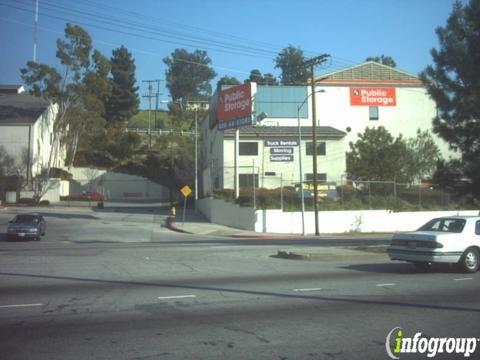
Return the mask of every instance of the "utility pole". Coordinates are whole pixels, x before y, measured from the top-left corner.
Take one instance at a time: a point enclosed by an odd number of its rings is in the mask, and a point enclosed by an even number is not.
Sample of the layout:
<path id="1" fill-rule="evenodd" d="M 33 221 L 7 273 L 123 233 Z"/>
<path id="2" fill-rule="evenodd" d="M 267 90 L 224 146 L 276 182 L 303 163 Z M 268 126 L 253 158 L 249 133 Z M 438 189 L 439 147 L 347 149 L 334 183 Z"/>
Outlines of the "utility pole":
<path id="1" fill-rule="evenodd" d="M 319 235 L 318 205 L 318 186 L 317 177 L 318 173 L 317 168 L 317 147 L 316 130 L 317 124 L 316 115 L 315 84 L 316 84 L 315 79 L 314 72 L 315 66 L 319 65 L 324 63 L 329 56 L 328 54 L 324 54 L 307 60 L 302 64 L 306 67 L 310 69 L 312 102 L 312 126 L 313 164 L 313 175 L 314 207 L 315 229 L 315 235 Z"/>
<path id="2" fill-rule="evenodd" d="M 34 35 L 33 54 L 33 62 L 36 62 L 37 58 L 37 34 L 38 28 L 37 30 L 38 24 L 38 16 L 39 4 L 39 0 L 36 0 L 35 14 L 34 29 Z"/>
<path id="3" fill-rule="evenodd" d="M 145 80 L 141 81 L 148 84 L 148 94 L 143 95 L 142 97 L 147 98 L 148 98 L 149 102 L 148 132 L 149 136 L 149 148 L 150 150 L 152 141 L 151 135 L 151 104 L 152 98 L 156 98 L 155 107 L 155 113 L 154 117 L 155 123 L 155 128 L 157 125 L 157 112 L 158 108 L 159 88 L 159 84 L 161 80 L 155 79 L 153 80 Z M 154 83 L 158 84 L 157 85 L 157 90 L 155 94 L 153 94 L 153 88 L 152 84 Z"/>

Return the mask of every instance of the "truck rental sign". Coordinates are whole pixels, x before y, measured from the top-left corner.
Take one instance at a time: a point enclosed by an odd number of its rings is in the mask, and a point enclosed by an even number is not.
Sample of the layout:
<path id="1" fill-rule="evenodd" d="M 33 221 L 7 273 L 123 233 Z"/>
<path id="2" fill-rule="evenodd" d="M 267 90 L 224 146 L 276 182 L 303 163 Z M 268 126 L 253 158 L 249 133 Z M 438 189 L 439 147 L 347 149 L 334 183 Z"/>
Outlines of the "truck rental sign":
<path id="1" fill-rule="evenodd" d="M 350 106 L 396 106 L 396 88 L 362 88 L 354 87 L 350 89 Z"/>

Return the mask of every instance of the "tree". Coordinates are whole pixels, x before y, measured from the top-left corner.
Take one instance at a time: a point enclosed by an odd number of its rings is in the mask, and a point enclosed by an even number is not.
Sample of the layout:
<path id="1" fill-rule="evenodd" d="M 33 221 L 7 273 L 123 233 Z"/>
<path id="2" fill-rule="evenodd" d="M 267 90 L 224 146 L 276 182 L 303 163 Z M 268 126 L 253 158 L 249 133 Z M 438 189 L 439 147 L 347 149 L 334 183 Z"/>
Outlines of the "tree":
<path id="1" fill-rule="evenodd" d="M 281 69 L 281 84 L 286 85 L 305 84 L 310 76 L 309 70 L 305 66 L 304 64 L 306 60 L 303 50 L 298 47 L 294 47 L 293 45 L 289 45 L 288 47 L 283 49 L 277 56 L 275 59 L 275 68 Z"/>
<path id="2" fill-rule="evenodd" d="M 408 160 L 406 164 L 408 178 L 410 182 L 419 182 L 425 179 L 430 179 L 433 175 L 437 167 L 437 164 L 441 159 L 440 151 L 438 147 L 435 143 L 431 134 L 428 130 L 422 132 L 419 128 L 416 137 L 408 139 L 406 144 L 408 153 Z"/>
<path id="3" fill-rule="evenodd" d="M 263 75 L 261 71 L 257 69 L 252 69 L 254 70 L 251 70 L 249 78 L 244 81 L 245 83 L 250 82 L 254 82 L 258 84 L 259 85 L 276 86 L 278 85 L 278 81 L 274 75 L 270 73 Z"/>
<path id="4" fill-rule="evenodd" d="M 238 79 L 234 77 L 224 76 L 217 82 L 217 91 L 218 91 L 225 85 L 240 85 L 241 83 Z"/>
<path id="5" fill-rule="evenodd" d="M 439 40 L 439 49 L 432 49 L 431 53 L 434 64 L 428 66 L 420 75 L 430 95 L 437 104 L 438 114 L 433 120 L 434 131 L 447 141 L 451 148 L 461 151 L 464 173 L 472 182 L 471 190 L 476 198 L 480 200 L 480 166 L 479 162 L 480 152 L 480 0 L 471 0 L 463 6 L 458 0 L 455 4 L 445 26 L 435 29 Z"/>
<path id="6" fill-rule="evenodd" d="M 206 51 L 197 50 L 191 53 L 184 49 L 176 49 L 170 56 L 163 59 L 163 62 L 167 65 L 166 76 L 166 85 L 170 92 L 173 101 L 185 103 L 190 100 L 200 100 L 207 99 L 211 94 L 211 87 L 210 82 L 216 75 L 215 71 L 210 66 L 211 60 L 208 56 Z"/>
<path id="7" fill-rule="evenodd" d="M 107 102 L 107 120 L 109 124 L 113 124 L 117 122 L 125 122 L 138 112 L 139 105 L 138 90 L 138 86 L 135 86 L 136 82 L 135 73 L 136 68 L 134 60 L 131 53 L 123 45 L 119 48 L 113 50 L 111 60 L 110 58 L 112 79 L 112 92 Z"/>
<path id="8" fill-rule="evenodd" d="M 77 110 L 83 106 L 83 76 L 88 71 L 90 64 L 90 57 L 92 49 L 92 41 L 88 33 L 82 28 L 75 25 L 67 24 L 65 30 L 65 40 L 58 39 L 56 55 L 62 66 L 61 71 L 47 65 L 29 61 L 26 68 L 21 69 L 21 75 L 26 85 L 30 87 L 30 93 L 43 98 L 56 105 L 57 109 L 53 125 L 53 132 L 52 147 L 46 163 L 41 165 L 45 168 L 40 173 L 45 176 L 49 176 L 52 165 L 56 159 L 60 148 L 60 143 L 64 142 L 68 146 L 73 146 L 72 142 L 67 140 L 70 129 L 75 128 L 79 119 Z M 46 181 L 38 181 L 38 183 L 46 183 Z"/>
<path id="9" fill-rule="evenodd" d="M 358 140 L 354 143 L 350 143 L 350 152 L 347 153 L 347 172 L 350 179 L 355 180 L 380 180 L 391 181 L 395 179 L 400 182 L 404 182 L 408 181 L 408 175 L 406 171 L 407 153 L 407 144 L 401 136 L 394 139 L 392 135 L 383 127 L 377 127 L 375 128 L 366 128 L 363 134 L 358 134 Z"/>
<path id="10" fill-rule="evenodd" d="M 381 56 L 369 57 L 364 61 L 372 61 L 388 66 L 392 67 L 396 67 L 396 63 L 392 57 L 388 56 L 386 56 L 382 54 Z"/>

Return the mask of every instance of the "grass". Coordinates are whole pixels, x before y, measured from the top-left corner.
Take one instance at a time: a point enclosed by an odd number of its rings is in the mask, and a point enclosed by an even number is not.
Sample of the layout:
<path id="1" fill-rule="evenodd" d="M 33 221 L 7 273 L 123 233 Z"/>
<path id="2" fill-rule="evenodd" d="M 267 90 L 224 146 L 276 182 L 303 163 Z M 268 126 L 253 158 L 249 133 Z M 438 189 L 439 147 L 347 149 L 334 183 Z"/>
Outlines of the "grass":
<path id="1" fill-rule="evenodd" d="M 128 121 L 127 126 L 128 128 L 132 128 L 149 129 L 149 110 L 140 110 L 139 113 L 134 116 Z M 150 115 L 150 129 L 161 128 L 165 128 L 170 126 L 165 126 L 170 123 L 168 112 L 160 109 L 157 113 L 157 127 L 155 127 L 155 111 L 153 110 Z"/>

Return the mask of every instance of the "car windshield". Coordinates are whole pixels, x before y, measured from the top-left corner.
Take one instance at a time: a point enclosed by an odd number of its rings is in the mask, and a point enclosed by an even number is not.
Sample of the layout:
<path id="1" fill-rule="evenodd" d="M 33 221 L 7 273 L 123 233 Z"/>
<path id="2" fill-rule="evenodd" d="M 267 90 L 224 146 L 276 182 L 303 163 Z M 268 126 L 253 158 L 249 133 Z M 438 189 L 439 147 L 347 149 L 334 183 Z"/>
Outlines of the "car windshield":
<path id="1" fill-rule="evenodd" d="M 437 219 L 433 219 L 418 229 L 418 231 L 429 231 L 458 233 L 462 232 L 465 225 L 466 221 L 465 219 L 445 218 L 441 218 Z"/>
<path id="2" fill-rule="evenodd" d="M 38 217 L 37 217 L 33 215 L 21 215 L 17 216 L 14 222 L 17 223 L 38 223 Z"/>

